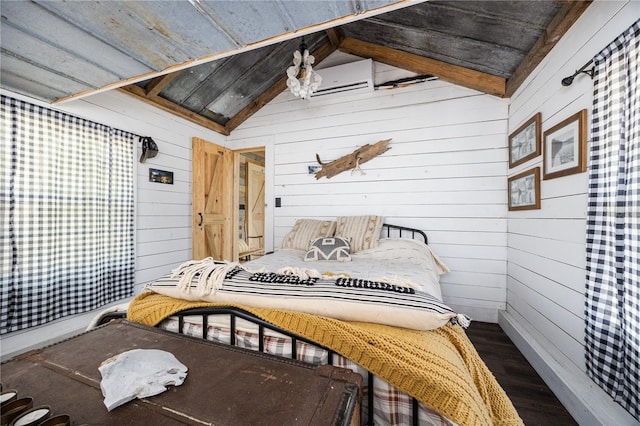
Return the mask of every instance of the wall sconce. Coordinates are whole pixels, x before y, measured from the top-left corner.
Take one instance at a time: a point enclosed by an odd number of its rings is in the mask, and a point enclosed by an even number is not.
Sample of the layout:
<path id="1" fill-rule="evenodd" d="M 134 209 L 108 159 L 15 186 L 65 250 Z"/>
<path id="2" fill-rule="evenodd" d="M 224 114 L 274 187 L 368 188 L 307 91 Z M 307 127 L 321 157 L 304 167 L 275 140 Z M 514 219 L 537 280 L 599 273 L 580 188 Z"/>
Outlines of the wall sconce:
<path id="1" fill-rule="evenodd" d="M 140 141 L 142 144 L 142 152 L 141 156 L 139 160 L 143 164 L 146 160 L 146 159 L 155 157 L 159 153 L 158 148 L 154 140 L 150 137 L 140 137 Z"/>

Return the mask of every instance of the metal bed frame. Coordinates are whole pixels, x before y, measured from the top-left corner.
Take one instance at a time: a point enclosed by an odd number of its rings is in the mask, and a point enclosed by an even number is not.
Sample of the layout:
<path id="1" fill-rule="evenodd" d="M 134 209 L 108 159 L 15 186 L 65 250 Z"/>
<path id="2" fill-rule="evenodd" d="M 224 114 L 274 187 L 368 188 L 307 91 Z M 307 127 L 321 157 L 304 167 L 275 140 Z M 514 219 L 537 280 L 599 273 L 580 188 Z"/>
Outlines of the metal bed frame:
<path id="1" fill-rule="evenodd" d="M 334 356 L 339 354 L 334 351 L 296 334 L 283 329 L 254 316 L 250 313 L 241 309 L 232 307 L 207 307 L 187 309 L 172 315 L 178 318 L 178 334 L 184 334 L 185 317 L 198 316 L 202 317 L 202 339 L 207 339 L 208 325 L 208 315 L 229 315 L 230 321 L 230 346 L 236 346 L 236 319 L 240 318 L 250 322 L 258 327 L 258 352 L 264 352 L 264 345 L 265 329 L 271 331 L 279 333 L 291 339 L 291 359 L 297 359 L 297 346 L 299 341 L 327 351 L 328 355 L 328 364 L 332 365 Z M 402 234 L 411 234 L 411 239 L 423 239 L 426 245 L 428 241 L 427 236 L 423 231 L 411 228 L 396 225 L 384 224 L 382 234 L 388 238 L 392 236 L 402 238 Z M 368 425 L 374 425 L 374 374 L 366 370 L 369 390 L 367 395 L 368 401 L 366 417 Z M 97 325 L 101 325 L 117 318 L 126 318 L 126 312 L 111 312 L 103 315 Z M 419 402 L 416 398 L 412 398 L 412 425 L 419 425 Z"/>

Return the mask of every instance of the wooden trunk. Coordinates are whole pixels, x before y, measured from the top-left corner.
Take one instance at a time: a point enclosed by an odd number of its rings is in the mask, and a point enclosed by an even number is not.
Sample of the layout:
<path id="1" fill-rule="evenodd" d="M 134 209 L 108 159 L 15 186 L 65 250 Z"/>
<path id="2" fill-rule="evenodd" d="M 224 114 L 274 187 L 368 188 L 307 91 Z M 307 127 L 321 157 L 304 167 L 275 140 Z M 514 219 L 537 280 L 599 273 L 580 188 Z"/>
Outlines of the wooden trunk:
<path id="1" fill-rule="evenodd" d="M 19 398 L 29 396 L 33 398 L 33 406 L 48 405 L 54 415 L 64 413 L 70 415 L 72 424 L 153 425 L 188 424 L 247 425 L 349 425 L 358 421 L 361 376 L 349 370 L 330 366 L 318 366 L 280 358 L 244 349 L 217 344 L 117 320 L 104 326 L 54 345 L 19 356 L 2 364 L 1 375 L 4 389 L 17 389 Z M 189 369 L 185 382 L 158 395 L 140 400 L 133 400 L 108 412 L 104 405 L 100 385 L 101 377 L 97 367 L 106 359 L 132 349 L 158 349 L 170 352 Z"/>

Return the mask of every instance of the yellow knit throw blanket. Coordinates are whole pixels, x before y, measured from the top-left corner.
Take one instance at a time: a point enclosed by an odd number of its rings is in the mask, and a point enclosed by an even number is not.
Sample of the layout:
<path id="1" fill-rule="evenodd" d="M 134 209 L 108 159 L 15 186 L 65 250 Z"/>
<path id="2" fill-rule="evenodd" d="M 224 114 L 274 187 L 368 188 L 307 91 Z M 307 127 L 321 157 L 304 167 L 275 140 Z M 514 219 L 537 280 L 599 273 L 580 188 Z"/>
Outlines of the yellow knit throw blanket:
<path id="1" fill-rule="evenodd" d="M 450 324 L 435 330 L 427 331 L 418 331 L 367 323 L 349 322 L 297 312 L 255 308 L 235 305 L 275 325 L 316 342 L 351 360 L 454 421 L 461 425 L 524 425 L 509 399 L 479 356 L 461 327 Z M 167 317 L 184 309 L 213 306 L 229 306 L 229 304 L 186 301 L 148 292 L 140 295 L 131 302 L 128 312 L 128 320 L 154 327 Z"/>

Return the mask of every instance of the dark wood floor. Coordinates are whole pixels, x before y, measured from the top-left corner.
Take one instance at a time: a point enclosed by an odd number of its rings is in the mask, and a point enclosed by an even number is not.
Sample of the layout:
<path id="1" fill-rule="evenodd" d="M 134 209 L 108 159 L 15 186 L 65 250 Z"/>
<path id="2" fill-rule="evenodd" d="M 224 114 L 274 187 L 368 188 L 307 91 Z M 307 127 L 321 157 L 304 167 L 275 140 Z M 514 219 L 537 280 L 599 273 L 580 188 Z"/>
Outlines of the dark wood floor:
<path id="1" fill-rule="evenodd" d="M 472 322 L 467 330 L 467 334 L 475 346 L 479 354 L 510 398 L 526 426 L 575 425 L 577 424 L 524 357 L 513 344 L 509 338 L 502 330 L 499 325 L 479 322 Z"/>

